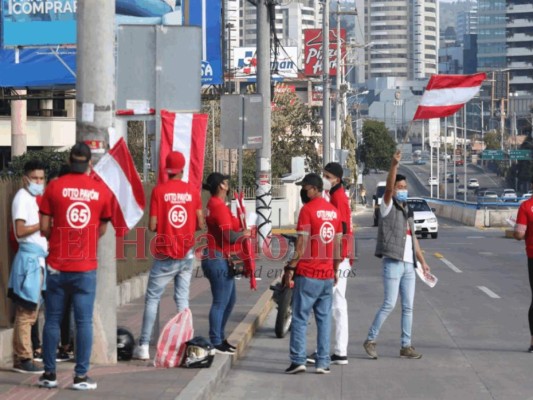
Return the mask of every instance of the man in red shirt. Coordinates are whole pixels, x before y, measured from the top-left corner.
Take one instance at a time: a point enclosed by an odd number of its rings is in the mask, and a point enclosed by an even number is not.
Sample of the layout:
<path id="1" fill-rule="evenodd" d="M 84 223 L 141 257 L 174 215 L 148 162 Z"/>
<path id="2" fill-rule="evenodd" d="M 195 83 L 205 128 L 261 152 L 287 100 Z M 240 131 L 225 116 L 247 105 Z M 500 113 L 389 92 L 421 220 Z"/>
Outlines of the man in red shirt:
<path id="1" fill-rule="evenodd" d="M 517 216 L 514 233 L 514 238 L 517 240 L 521 240 L 525 239 L 526 251 L 528 262 L 528 270 L 530 286 L 532 293 L 532 298 L 533 296 L 533 197 L 520 205 Z M 528 348 L 528 352 L 533 353 L 533 298 L 530 306 L 528 316 L 529 325 L 531 337 L 530 347 Z M 531 182 L 533 185 L 533 180 Z"/>
<path id="2" fill-rule="evenodd" d="M 89 176 L 91 168 L 91 151 L 85 143 L 79 142 L 72 147 L 70 154 L 71 172 L 49 183 L 40 205 L 40 229 L 42 234 L 49 239 L 49 255 L 47 259 L 47 281 L 45 321 L 43 333 L 43 349 L 44 373 L 39 379 L 39 386 L 50 388 L 57 387 L 56 370 L 56 351 L 59 341 L 61 320 L 64 312 L 65 296 L 71 296 L 76 326 L 76 362 L 73 389 L 80 390 L 96 389 L 97 384 L 87 376 L 93 341 L 92 320 L 96 288 L 97 252 L 98 240 L 106 231 L 107 223 L 111 218 L 111 194 L 105 185 Z"/>
<path id="3" fill-rule="evenodd" d="M 329 373 L 330 355 L 330 339 L 333 285 L 340 262 L 340 242 L 342 234 L 341 221 L 337 209 L 322 197 L 323 185 L 322 179 L 319 175 L 312 173 L 307 175 L 298 184 L 302 186 L 301 195 L 304 204 L 298 217 L 296 250 L 293 259 L 287 264 L 283 278 L 283 284 L 287 287 L 295 274 L 292 307 L 293 311 L 290 342 L 290 355 L 291 365 L 284 371 L 289 374 L 293 374 L 306 371 L 306 339 L 307 325 L 311 310 L 314 311 L 317 327 L 317 343 L 316 372 L 322 374 Z"/>
<path id="4" fill-rule="evenodd" d="M 329 190 L 330 202 L 338 211 L 342 226 L 342 250 L 341 248 L 342 261 L 339 266 L 338 279 L 333 291 L 332 312 L 334 327 L 333 353 L 331 357 L 331 363 L 334 364 L 344 365 L 348 364 L 347 352 L 348 344 L 348 315 L 346 293 L 347 279 L 351 272 L 351 267 L 354 261 L 353 247 L 352 216 L 348 197 L 345 192 L 342 179 L 343 175 L 343 168 L 339 163 L 331 162 L 324 167 L 323 177 L 331 183 L 331 189 Z"/>
<path id="5" fill-rule="evenodd" d="M 193 266 L 193 248 L 197 223 L 203 228 L 204 224 L 201 200 L 199 190 L 182 180 L 186 160 L 181 152 L 171 152 L 166 158 L 166 171 L 169 177 L 167 182 L 154 187 L 151 197 L 149 229 L 157 233 L 155 240 L 154 257 L 154 262 L 149 276 L 145 298 L 145 305 L 142 328 L 138 346 L 135 348 L 133 357 L 137 359 L 146 360 L 150 358 L 149 351 L 149 344 L 156 315 L 161 296 L 170 280 L 174 280 L 174 298 L 179 312 L 189 307 L 189 289 Z"/>

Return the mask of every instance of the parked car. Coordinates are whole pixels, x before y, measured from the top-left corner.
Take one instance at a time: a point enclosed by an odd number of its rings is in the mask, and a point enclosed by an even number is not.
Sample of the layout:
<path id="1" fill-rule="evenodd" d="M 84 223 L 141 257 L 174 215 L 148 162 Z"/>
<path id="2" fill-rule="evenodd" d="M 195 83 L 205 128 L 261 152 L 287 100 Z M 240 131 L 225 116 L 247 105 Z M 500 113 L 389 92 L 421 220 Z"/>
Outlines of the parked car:
<path id="1" fill-rule="evenodd" d="M 520 201 L 521 202 L 528 200 L 533 196 L 533 192 L 529 191 L 528 193 L 524 193 L 521 198 Z"/>
<path id="2" fill-rule="evenodd" d="M 438 184 L 438 179 L 435 177 L 429 177 L 428 181 L 428 185 L 431 186 L 438 186 L 439 182 Z"/>
<path id="3" fill-rule="evenodd" d="M 514 189 L 504 189 L 501 196 L 501 200 L 505 202 L 515 202 L 517 201 L 517 197 L 516 193 Z"/>
<path id="4" fill-rule="evenodd" d="M 443 153 L 445 154 L 440 154 L 440 160 L 449 160 L 451 159 L 451 155 L 449 154 Z"/>
<path id="5" fill-rule="evenodd" d="M 476 178 L 472 178 L 468 180 L 467 187 L 468 189 L 472 189 L 479 188 L 479 183 L 477 179 Z"/>
<path id="6" fill-rule="evenodd" d="M 435 240 L 438 236 L 438 220 L 434 213 L 435 209 L 430 208 L 425 199 L 421 198 L 408 198 L 407 201 L 408 207 L 413 211 L 413 215 L 415 230 L 415 234 L 419 234 L 425 239 L 429 234 Z"/>
<path id="7" fill-rule="evenodd" d="M 464 185 L 463 184 L 459 184 L 456 189 L 456 194 L 459 195 L 464 195 L 464 194 L 466 190 Z"/>

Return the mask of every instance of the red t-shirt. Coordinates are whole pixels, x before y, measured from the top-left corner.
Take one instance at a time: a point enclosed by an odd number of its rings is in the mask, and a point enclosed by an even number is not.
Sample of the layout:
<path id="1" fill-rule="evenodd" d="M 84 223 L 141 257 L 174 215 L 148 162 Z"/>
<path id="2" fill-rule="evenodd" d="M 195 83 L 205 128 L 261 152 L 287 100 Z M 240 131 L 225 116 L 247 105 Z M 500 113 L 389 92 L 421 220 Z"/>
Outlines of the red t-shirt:
<path id="1" fill-rule="evenodd" d="M 233 216 L 230 209 L 220 197 L 212 196 L 207 203 L 206 222 L 208 230 L 208 249 L 221 251 L 225 254 L 239 250 L 237 243 L 231 245 L 224 237 L 223 232 L 232 230 L 236 231 L 240 230 L 239 219 Z"/>
<path id="2" fill-rule="evenodd" d="M 353 258 L 353 239 L 352 220 L 351 209 L 349 204 L 349 200 L 341 184 L 332 194 L 330 190 L 330 202 L 339 212 L 339 217 L 341 221 L 341 233 L 342 231 L 342 223 L 345 223 L 347 228 L 346 234 L 343 235 L 342 246 L 342 258 Z"/>
<path id="3" fill-rule="evenodd" d="M 295 274 L 316 279 L 333 279 L 334 275 L 333 261 L 334 249 L 334 239 L 336 235 L 342 234 L 341 220 L 338 212 L 336 208 L 322 197 L 318 197 L 313 199 L 304 205 L 301 210 L 298 218 L 297 229 L 297 234 L 308 235 L 308 243 L 304 253 L 298 261 Z"/>
<path id="4" fill-rule="evenodd" d="M 40 212 L 53 218 L 49 243 L 49 255 L 46 261 L 51 267 L 60 271 L 71 272 L 83 272 L 97 269 L 97 248 L 99 236 L 99 227 L 102 222 L 108 222 L 111 218 L 111 193 L 104 184 L 85 174 L 77 174 L 71 173 L 51 181 L 47 186 L 40 205 Z"/>
<path id="5" fill-rule="evenodd" d="M 155 240 L 155 253 L 175 259 L 180 259 L 184 258 L 194 244 L 195 236 L 194 236 L 197 225 L 197 211 L 202 209 L 201 200 L 198 191 L 187 183 L 180 180 L 170 180 L 165 183 L 155 186 L 152 192 L 150 210 L 150 217 L 157 217 L 157 237 Z"/>
<path id="6" fill-rule="evenodd" d="M 520 205 L 517 215 L 515 229 L 517 231 L 525 231 L 525 237 L 526 253 L 528 258 L 533 258 L 533 197 Z"/>

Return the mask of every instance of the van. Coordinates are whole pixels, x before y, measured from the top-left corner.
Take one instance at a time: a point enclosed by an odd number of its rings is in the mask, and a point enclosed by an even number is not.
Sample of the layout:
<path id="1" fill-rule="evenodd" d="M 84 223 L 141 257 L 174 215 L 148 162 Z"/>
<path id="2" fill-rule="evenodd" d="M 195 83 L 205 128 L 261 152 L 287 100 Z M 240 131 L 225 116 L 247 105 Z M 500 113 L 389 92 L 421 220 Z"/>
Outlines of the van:
<path id="1" fill-rule="evenodd" d="M 378 226 L 379 220 L 379 210 L 385 190 L 386 186 L 386 181 L 379 181 L 376 187 L 375 194 L 373 195 L 374 211 L 374 226 Z"/>

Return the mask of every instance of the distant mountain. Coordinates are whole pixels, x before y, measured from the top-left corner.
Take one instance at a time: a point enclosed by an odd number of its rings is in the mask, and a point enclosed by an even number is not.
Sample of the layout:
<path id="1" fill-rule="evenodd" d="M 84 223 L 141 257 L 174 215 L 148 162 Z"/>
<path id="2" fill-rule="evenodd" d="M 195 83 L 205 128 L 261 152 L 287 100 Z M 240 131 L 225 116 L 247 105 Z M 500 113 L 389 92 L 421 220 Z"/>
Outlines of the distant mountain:
<path id="1" fill-rule="evenodd" d="M 456 16 L 459 12 L 471 10 L 472 6 L 477 4 L 477 1 L 470 0 L 460 1 L 447 1 L 439 0 L 439 18 L 440 30 L 443 31 L 448 27 L 456 27 Z"/>

